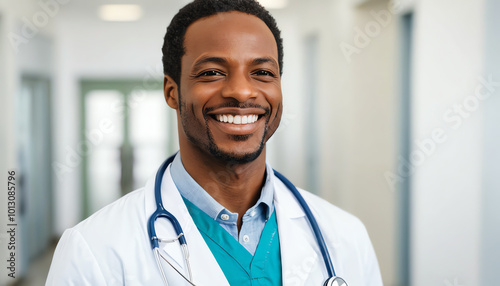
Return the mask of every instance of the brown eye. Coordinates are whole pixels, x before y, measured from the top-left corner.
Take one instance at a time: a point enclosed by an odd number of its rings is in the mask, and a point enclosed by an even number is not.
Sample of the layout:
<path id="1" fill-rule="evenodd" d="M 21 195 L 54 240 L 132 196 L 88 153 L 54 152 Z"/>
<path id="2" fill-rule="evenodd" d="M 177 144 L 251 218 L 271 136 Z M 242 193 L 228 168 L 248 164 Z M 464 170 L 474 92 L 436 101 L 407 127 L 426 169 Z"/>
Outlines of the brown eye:
<path id="1" fill-rule="evenodd" d="M 260 70 L 254 73 L 256 75 L 264 76 L 268 76 L 275 77 L 274 74 L 266 70 Z"/>
<path id="2" fill-rule="evenodd" d="M 214 70 L 209 70 L 211 71 L 207 71 L 200 74 L 199 76 L 218 76 L 223 75 L 223 74 L 219 72 Z"/>

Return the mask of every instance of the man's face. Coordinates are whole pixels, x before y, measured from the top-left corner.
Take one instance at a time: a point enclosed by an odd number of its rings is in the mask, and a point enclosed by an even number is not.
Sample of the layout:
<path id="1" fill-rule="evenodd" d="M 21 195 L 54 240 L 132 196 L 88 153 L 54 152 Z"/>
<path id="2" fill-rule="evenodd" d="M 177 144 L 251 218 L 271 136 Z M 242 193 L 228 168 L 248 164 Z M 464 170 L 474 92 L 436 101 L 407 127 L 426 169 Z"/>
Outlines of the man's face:
<path id="1" fill-rule="evenodd" d="M 195 21 L 186 31 L 184 44 L 186 52 L 182 59 L 181 76 L 179 94 L 180 107 L 178 111 L 184 133 L 180 132 L 180 136 L 186 136 L 186 143 L 221 160 L 243 163 L 252 161 L 260 155 L 267 141 L 278 127 L 282 112 L 282 98 L 277 46 L 273 35 L 264 22 L 255 16 L 237 12 L 226 12 Z"/>

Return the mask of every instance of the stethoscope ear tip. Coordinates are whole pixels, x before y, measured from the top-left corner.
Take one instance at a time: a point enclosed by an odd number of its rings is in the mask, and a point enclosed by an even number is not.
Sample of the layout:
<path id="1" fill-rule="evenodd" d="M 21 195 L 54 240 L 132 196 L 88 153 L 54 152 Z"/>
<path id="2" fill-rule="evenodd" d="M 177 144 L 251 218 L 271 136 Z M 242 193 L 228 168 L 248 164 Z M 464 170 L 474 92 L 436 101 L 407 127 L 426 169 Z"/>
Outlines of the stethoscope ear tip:
<path id="1" fill-rule="evenodd" d="M 347 284 L 342 278 L 338 277 L 330 277 L 330 278 L 326 280 L 323 286 L 348 286 Z"/>

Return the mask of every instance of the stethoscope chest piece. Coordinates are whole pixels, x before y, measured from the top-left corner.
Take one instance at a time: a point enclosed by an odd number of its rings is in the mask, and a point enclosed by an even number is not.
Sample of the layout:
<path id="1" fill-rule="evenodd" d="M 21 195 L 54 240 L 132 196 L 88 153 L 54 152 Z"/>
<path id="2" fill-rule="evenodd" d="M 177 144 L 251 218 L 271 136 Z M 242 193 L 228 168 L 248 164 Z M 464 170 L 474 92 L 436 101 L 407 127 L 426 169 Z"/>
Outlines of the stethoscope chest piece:
<path id="1" fill-rule="evenodd" d="M 323 286 L 348 286 L 347 284 L 342 278 L 338 277 L 332 277 L 325 281 L 325 282 Z"/>

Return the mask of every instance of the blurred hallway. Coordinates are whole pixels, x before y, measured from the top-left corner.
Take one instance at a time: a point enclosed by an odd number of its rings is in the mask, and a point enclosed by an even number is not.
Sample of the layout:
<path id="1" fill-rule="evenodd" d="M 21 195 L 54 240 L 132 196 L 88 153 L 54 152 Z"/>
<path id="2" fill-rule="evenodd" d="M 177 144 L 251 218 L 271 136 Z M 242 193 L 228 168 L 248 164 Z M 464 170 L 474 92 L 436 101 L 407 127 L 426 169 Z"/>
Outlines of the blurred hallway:
<path id="1" fill-rule="evenodd" d="M 451 280 L 465 286 L 493 285 L 500 259 L 500 191 L 499 169 L 500 147 L 500 52 L 500 0 L 299 0 L 277 1 L 284 5 L 270 9 L 282 32 L 284 43 L 284 70 L 282 81 L 284 108 L 281 125 L 267 147 L 269 162 L 298 186 L 314 193 L 358 217 L 365 224 L 377 254 L 385 286 L 447 285 Z M 58 239 L 63 232 L 105 205 L 144 183 L 155 171 L 159 162 L 177 150 L 176 115 L 165 103 L 163 96 L 163 74 L 160 51 L 166 28 L 172 17 L 188 0 L 125 0 L 139 11 L 132 19 L 116 21 L 102 17 L 102 6 L 122 2 L 98 0 L 73 1 L 61 0 L 0 0 L 0 157 L 0 169 L 17 171 L 16 219 L 20 222 L 17 241 L 23 250 L 17 253 L 18 275 L 25 277 L 18 285 L 43 285 L 53 249 L 52 241 Z M 0 218 L 0 259 L 8 255 L 5 245 L 6 205 L 1 191 Z M 0 285 L 11 284 L 3 265 L 0 269 Z M 0 176 L 0 185 L 7 186 L 6 176 Z"/>
<path id="2" fill-rule="evenodd" d="M 20 281 L 11 285 L 12 286 L 40 286 L 45 285 L 45 283 L 52 259 L 53 254 L 55 249 L 55 244 L 46 249 L 43 254 L 32 262 L 26 276 Z"/>

